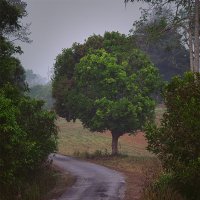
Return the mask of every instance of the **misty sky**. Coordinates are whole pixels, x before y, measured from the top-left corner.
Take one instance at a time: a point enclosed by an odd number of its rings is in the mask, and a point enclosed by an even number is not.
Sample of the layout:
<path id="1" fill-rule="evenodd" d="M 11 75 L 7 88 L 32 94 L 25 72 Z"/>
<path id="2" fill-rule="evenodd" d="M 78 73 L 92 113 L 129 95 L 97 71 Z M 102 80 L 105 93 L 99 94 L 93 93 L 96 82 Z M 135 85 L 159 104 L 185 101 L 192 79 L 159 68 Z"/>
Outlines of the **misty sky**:
<path id="1" fill-rule="evenodd" d="M 32 33 L 30 37 L 33 41 L 31 44 L 21 44 L 24 54 L 20 58 L 24 67 L 27 69 L 33 69 L 34 72 L 39 74 L 44 77 L 48 77 L 48 70 L 51 70 L 55 61 L 56 56 L 61 52 L 63 48 L 69 48 L 74 42 L 78 42 L 82 43 L 89 36 L 93 34 L 102 34 L 106 31 L 118 31 L 122 33 L 128 34 L 134 21 L 138 19 L 140 15 L 140 11 L 139 8 L 144 5 L 141 3 L 128 4 L 125 9 L 124 0 L 24 0 L 27 4 L 27 8 L 28 16 L 23 19 L 23 23 L 30 22 L 32 23 L 30 29 Z"/>

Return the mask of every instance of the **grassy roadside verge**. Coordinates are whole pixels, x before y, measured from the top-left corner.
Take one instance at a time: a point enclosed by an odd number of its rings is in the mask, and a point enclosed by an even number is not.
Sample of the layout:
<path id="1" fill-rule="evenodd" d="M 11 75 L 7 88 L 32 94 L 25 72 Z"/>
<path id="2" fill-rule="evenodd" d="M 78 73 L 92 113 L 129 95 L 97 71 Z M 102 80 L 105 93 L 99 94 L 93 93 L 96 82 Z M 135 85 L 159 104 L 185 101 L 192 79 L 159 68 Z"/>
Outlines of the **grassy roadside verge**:
<path id="1" fill-rule="evenodd" d="M 53 173 L 51 174 L 54 178 L 54 185 L 49 191 L 43 198 L 44 200 L 55 199 L 56 199 L 64 193 L 68 187 L 69 187 L 75 183 L 75 178 L 69 174 L 68 174 L 65 172 L 64 174 L 63 171 L 58 168 L 57 169 L 54 165 L 52 168 Z"/>
<path id="2" fill-rule="evenodd" d="M 55 199 L 59 197 L 65 190 L 66 192 L 66 188 L 70 186 L 74 183 L 75 179 L 69 174 L 63 173 L 60 169 L 56 168 L 53 166 L 48 166 L 38 172 L 36 176 L 30 177 L 30 182 L 25 184 L 25 186 L 24 193 L 19 196 L 18 199 L 29 200 L 44 200 Z"/>
<path id="3" fill-rule="evenodd" d="M 65 191 L 67 187 L 71 186 L 75 181 L 75 179 L 69 174 L 64 173 L 59 169 L 55 168 L 54 166 L 50 166 L 48 165 L 38 170 L 36 174 L 30 174 L 28 182 L 23 182 L 23 189 L 21 193 L 19 194 L 12 193 L 10 190 L 6 191 L 6 190 L 0 192 L 0 200 L 45 200 L 56 199 Z"/>
<path id="4" fill-rule="evenodd" d="M 160 168 L 160 164 L 158 160 L 154 157 L 142 157 L 126 156 L 120 155 L 122 156 L 114 157 L 103 157 L 99 158 L 97 157 L 93 159 L 87 159 L 88 161 L 105 166 L 118 171 L 122 172 L 125 176 L 126 181 L 126 185 L 125 200 L 137 200 L 141 199 L 141 196 L 145 187 L 149 184 L 151 177 L 155 173 L 155 169 L 159 170 Z"/>

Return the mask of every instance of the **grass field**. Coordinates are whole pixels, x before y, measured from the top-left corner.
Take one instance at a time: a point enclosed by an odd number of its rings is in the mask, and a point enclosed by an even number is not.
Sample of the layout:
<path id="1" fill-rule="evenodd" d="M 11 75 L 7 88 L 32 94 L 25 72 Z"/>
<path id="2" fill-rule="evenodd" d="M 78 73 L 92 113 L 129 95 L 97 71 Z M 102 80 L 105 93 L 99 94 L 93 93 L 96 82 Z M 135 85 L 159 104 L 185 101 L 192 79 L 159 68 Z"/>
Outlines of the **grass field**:
<path id="1" fill-rule="evenodd" d="M 80 121 L 74 122 L 76 123 L 70 122 L 65 122 L 67 121 L 61 118 L 60 118 L 57 120 L 57 124 L 59 128 L 59 141 L 58 148 L 60 153 L 67 155 L 73 155 L 79 153 L 87 152 L 89 153 L 93 153 L 98 150 L 105 152 L 110 153 L 111 149 L 111 135 L 109 132 L 103 133 L 97 133 L 99 132 L 92 133 L 87 129 L 83 128 L 83 127 Z M 145 149 L 147 143 L 142 133 L 139 133 L 135 136 L 130 136 L 126 133 L 125 135 L 120 137 L 119 142 L 119 151 L 121 154 L 125 154 L 131 156 L 148 156 L 152 155 Z"/>
<path id="2" fill-rule="evenodd" d="M 87 129 L 82 126 L 81 122 L 77 120 L 75 123 L 71 122 L 67 122 L 64 118 L 58 118 L 57 123 L 59 130 L 59 138 L 58 149 L 60 153 L 67 155 L 73 155 L 78 153 L 76 152 L 82 153 L 84 152 L 93 153 L 98 150 L 105 152 L 111 153 L 111 135 L 109 132 L 101 133 L 96 132 L 92 133 Z M 137 156 L 148 157 L 152 155 L 146 150 L 147 142 L 142 132 L 135 135 L 131 135 L 125 134 L 119 138 L 119 153 L 124 154 L 131 156 Z M 156 123 L 159 124 L 165 109 L 166 108 L 162 105 L 156 107 L 155 114 L 156 112 Z"/>

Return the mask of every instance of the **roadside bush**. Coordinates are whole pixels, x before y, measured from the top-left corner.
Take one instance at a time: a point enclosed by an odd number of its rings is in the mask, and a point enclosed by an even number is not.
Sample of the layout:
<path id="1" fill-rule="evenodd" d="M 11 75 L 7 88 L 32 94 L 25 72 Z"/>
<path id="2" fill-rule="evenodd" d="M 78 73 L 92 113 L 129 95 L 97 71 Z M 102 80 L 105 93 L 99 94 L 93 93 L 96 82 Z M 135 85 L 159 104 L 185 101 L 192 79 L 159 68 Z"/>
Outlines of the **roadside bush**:
<path id="1" fill-rule="evenodd" d="M 0 195 L 2 199 L 14 199 L 19 197 L 23 191 L 23 185 L 36 174 L 38 170 L 46 163 L 49 153 L 55 151 L 56 145 L 57 130 L 54 123 L 55 117 L 54 113 L 42 110 L 43 102 L 29 99 L 31 98 L 23 96 L 18 96 L 17 100 L 7 97 L 8 91 L 0 90 L 0 160 Z"/>
<path id="2" fill-rule="evenodd" d="M 139 200 L 185 200 L 178 192 L 171 188 L 172 187 L 167 186 L 163 188 L 162 189 L 162 190 L 154 185 L 152 185 L 150 186 L 143 191 L 143 195 L 141 199 Z"/>
<path id="3" fill-rule="evenodd" d="M 4 95 L 0 94 L 0 139 L 0 193 L 2 196 L 2 193 L 9 193 L 10 189 L 14 194 L 11 195 L 17 195 L 18 189 L 17 187 L 14 187 L 14 182 L 17 186 L 21 186 L 21 179 L 18 173 L 24 170 L 24 166 L 27 161 L 25 155 L 29 153 L 30 148 L 31 144 L 27 141 L 25 139 L 27 136 L 26 132 L 24 132 L 16 121 L 16 117 L 19 113 L 19 109 L 13 105 L 11 100 L 5 97 Z"/>
<path id="4" fill-rule="evenodd" d="M 42 109 L 44 102 L 39 100 L 31 99 L 28 97 L 23 97 L 19 103 L 18 107 L 19 107 L 20 112 L 17 118 L 17 121 L 20 126 L 27 134 L 27 140 L 34 144 L 32 147 L 32 151 L 30 152 L 30 156 L 32 160 L 32 163 L 30 167 L 34 169 L 35 168 L 39 167 L 47 158 L 50 153 L 55 151 L 56 149 L 57 144 L 56 140 L 57 136 L 57 128 L 54 122 L 56 118 L 56 115 L 52 112 L 45 110 Z"/>
<path id="5" fill-rule="evenodd" d="M 103 150 L 105 151 L 99 150 L 97 150 L 92 153 L 90 153 L 87 151 L 82 152 L 78 151 L 75 151 L 73 155 L 76 157 L 88 159 L 95 159 L 99 158 L 103 159 L 106 158 L 110 158 L 111 156 L 107 149 Z"/>
<path id="6" fill-rule="evenodd" d="M 146 134 L 148 141 L 148 149 L 159 156 L 162 162 L 164 168 L 172 173 L 174 186 L 187 196 L 191 200 L 200 199 L 200 160 L 200 109 L 200 74 L 186 73 L 183 78 L 176 77 L 166 86 L 164 94 L 165 103 L 167 108 L 163 116 L 160 127 L 158 127 L 154 124 L 148 125 L 146 129 Z"/>

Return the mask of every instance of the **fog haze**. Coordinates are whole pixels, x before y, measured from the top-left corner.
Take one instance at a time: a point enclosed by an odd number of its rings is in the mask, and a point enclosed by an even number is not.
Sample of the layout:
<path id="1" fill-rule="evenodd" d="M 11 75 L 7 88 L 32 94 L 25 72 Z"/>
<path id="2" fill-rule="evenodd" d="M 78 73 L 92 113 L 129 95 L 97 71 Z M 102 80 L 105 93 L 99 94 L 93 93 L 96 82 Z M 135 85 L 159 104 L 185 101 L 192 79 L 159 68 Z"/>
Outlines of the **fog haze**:
<path id="1" fill-rule="evenodd" d="M 132 26 L 133 22 L 139 18 L 140 14 L 139 8 L 144 5 L 140 3 L 129 4 L 125 7 L 123 0 L 24 0 L 27 4 L 27 8 L 28 16 L 23 19 L 23 23 L 31 23 L 30 31 L 33 33 L 29 37 L 34 41 L 30 44 L 21 44 L 24 54 L 20 58 L 24 67 L 27 69 L 31 69 L 44 77 L 48 77 L 55 61 L 56 56 L 61 52 L 63 48 L 68 48 L 75 42 L 82 43 L 89 36 L 93 34 L 102 34 L 106 31 L 118 31 L 122 33 L 128 34 Z"/>

